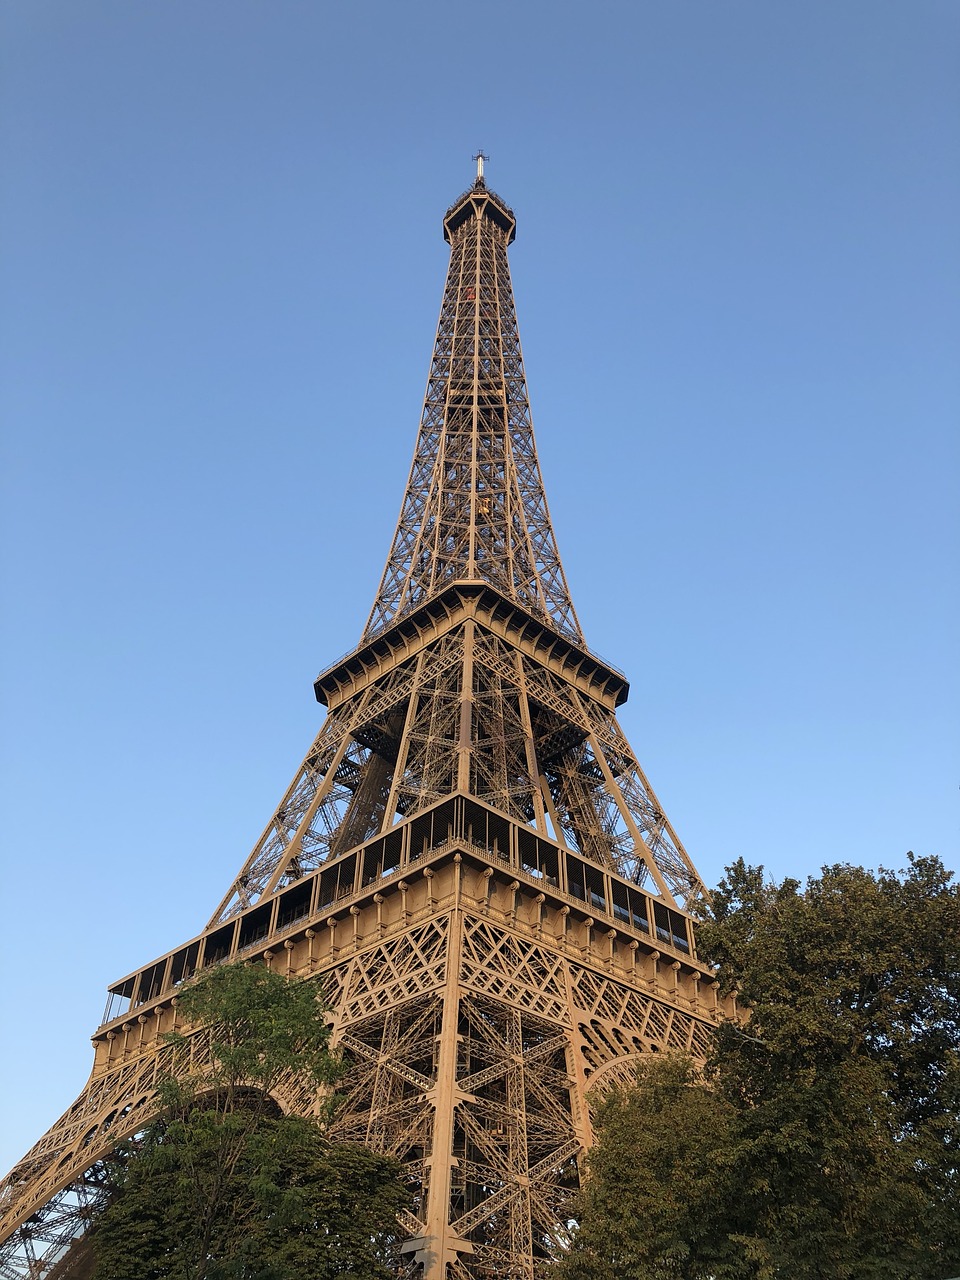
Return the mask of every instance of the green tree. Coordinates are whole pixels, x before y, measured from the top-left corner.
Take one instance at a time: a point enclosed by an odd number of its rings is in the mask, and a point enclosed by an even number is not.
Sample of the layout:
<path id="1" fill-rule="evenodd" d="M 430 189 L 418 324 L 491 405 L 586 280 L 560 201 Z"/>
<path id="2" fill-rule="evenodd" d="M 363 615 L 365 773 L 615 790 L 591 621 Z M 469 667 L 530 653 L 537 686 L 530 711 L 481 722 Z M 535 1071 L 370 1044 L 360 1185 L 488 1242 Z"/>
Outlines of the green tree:
<path id="1" fill-rule="evenodd" d="M 676 1086 L 666 1109 L 656 1098 L 677 1079 L 675 1063 L 651 1063 L 629 1095 L 599 1108 L 600 1141 L 589 1161 L 590 1176 L 577 1209 L 581 1224 L 571 1256 L 559 1267 L 563 1280 L 646 1280 L 670 1276 L 726 1280 L 942 1280 L 960 1270 L 960 1220 L 957 1209 L 960 1084 L 960 896 L 940 861 L 912 856 L 904 874 L 833 865 L 806 883 L 767 884 L 760 870 L 735 863 L 713 897 L 713 915 L 700 929 L 701 954 L 720 965 L 721 981 L 752 1009 L 748 1025 L 722 1027 L 705 1081 Z M 665 1189 L 667 1209 L 630 1198 L 629 1224 L 603 1216 L 604 1195 L 616 1206 L 606 1169 L 616 1167 L 627 1182 L 631 1165 Z M 658 1137 L 666 1118 L 688 1160 L 682 1171 L 667 1158 Z M 620 1234 L 633 1250 L 614 1257 L 610 1243 Z M 705 1195 L 702 1180 L 714 1172 L 714 1196 Z"/>
<path id="2" fill-rule="evenodd" d="M 96 1280 L 346 1280 L 383 1280 L 396 1273 L 396 1212 L 409 1201 L 396 1161 L 360 1147 L 329 1142 L 320 1117 L 284 1116 L 271 1095 L 279 1085 L 316 1091 L 336 1080 L 340 1066 L 328 1049 L 329 1031 L 313 985 L 290 982 L 260 966 L 233 966 L 216 969 L 182 994 L 178 1007 L 191 1024 L 204 1026 L 210 1038 L 211 1070 L 196 1079 L 164 1082 L 162 1115 L 110 1162 L 110 1197 L 91 1234 Z"/>
<path id="3" fill-rule="evenodd" d="M 574 1248 L 558 1269 L 565 1280 L 657 1280 L 675 1277 L 720 1277 L 723 1252 L 736 1253 L 732 1246 L 715 1247 L 725 1234 L 721 1208 L 731 1197 L 721 1189 L 729 1174 L 720 1161 L 733 1136 L 733 1109 L 702 1087 L 701 1077 L 690 1058 L 679 1055 L 653 1056 L 638 1069 L 635 1086 L 615 1089 L 597 1104 L 593 1119 L 600 1136 L 588 1159 L 589 1173 L 575 1206 L 579 1224 Z"/>

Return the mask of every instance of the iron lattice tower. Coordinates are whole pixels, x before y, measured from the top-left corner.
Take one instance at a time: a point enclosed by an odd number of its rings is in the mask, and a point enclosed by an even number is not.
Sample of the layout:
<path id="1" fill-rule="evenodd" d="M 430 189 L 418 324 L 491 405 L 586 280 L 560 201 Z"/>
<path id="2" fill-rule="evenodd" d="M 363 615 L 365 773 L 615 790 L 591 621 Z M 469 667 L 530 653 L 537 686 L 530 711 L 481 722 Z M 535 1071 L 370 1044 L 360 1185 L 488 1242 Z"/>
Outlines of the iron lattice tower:
<path id="1" fill-rule="evenodd" d="M 591 1135 L 587 1090 L 628 1073 L 637 1055 L 671 1046 L 703 1055 L 722 1010 L 712 972 L 697 960 L 693 918 L 703 886 L 618 725 L 615 712 L 628 696 L 627 680 L 586 648 L 556 546 L 537 460 L 507 257 L 517 227 L 513 213 L 484 183 L 481 158 L 476 182 L 447 212 L 443 224 L 451 255 L 414 458 L 386 567 L 359 646 L 316 679 L 316 697 L 328 709 L 322 728 L 248 860 L 200 935 L 111 986 L 105 1020 L 94 1035 L 95 1067 L 79 1099 L 10 1173 L 0 1192 L 0 1278 L 68 1276 L 82 1249 L 74 1248 L 100 1198 L 99 1161 L 154 1114 L 158 1079 L 204 1069 L 203 1035 L 194 1033 L 187 1053 L 160 1038 L 176 1024 L 176 989 L 204 967 L 244 957 L 317 984 L 332 1011 L 335 1038 L 352 1060 L 336 1131 L 401 1158 L 418 1193 L 403 1221 L 407 1280 L 531 1280 L 536 1263 L 563 1244 L 562 1208 Z M 290 1089 L 279 1104 L 311 1113 L 317 1100 Z"/>

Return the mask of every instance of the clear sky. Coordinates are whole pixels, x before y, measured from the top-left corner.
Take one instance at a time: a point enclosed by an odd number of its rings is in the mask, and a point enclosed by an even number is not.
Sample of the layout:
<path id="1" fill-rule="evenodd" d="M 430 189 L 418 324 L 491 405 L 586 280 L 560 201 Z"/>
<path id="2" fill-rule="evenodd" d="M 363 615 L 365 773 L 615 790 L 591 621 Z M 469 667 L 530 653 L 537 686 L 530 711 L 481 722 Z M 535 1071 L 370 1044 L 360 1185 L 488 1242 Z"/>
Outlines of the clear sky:
<path id="1" fill-rule="evenodd" d="M 305 0 L 8 0 L 0 8 L 2 559 L 4 958 L 1 1163 L 5 1171 L 84 1087 L 107 984 L 198 932 L 243 862 L 320 724 L 312 677 L 359 639 L 391 537 L 414 441 L 447 258 L 440 217 L 473 176 L 472 152 L 488 152 L 487 179 L 519 216 L 512 266 L 540 455 L 561 553 L 589 644 L 628 672 L 633 691 L 621 721 L 666 810 L 708 884 L 737 856 L 801 878 L 830 861 L 901 866 L 908 848 L 958 864 L 958 425 L 960 421 L 960 7 L 955 0 L 647 0 L 327 3 Z"/>

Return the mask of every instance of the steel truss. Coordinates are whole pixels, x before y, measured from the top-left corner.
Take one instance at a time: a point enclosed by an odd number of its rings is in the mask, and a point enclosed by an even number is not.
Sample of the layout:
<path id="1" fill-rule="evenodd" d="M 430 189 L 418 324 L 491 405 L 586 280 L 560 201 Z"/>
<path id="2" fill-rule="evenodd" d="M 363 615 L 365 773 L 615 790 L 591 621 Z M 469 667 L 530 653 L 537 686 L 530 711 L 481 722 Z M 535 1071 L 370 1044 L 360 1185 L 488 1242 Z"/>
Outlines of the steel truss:
<path id="1" fill-rule="evenodd" d="M 332 1011 L 334 1040 L 350 1061 L 333 1134 L 396 1154 L 406 1168 L 416 1199 L 402 1221 L 414 1276 L 489 1280 L 504 1274 L 528 1277 L 564 1243 L 564 1203 L 576 1181 L 579 1155 L 590 1142 L 588 1089 L 626 1076 L 637 1055 L 670 1047 L 703 1057 L 721 1010 L 712 974 L 695 960 L 688 943 L 677 946 L 615 919 L 612 872 L 602 907 L 573 896 L 572 853 L 554 886 L 522 852 L 525 828 L 466 798 L 452 817 L 447 800 L 432 812 L 432 835 L 419 838 L 416 819 L 406 824 L 408 854 L 392 872 L 304 916 L 285 935 L 274 928 L 248 955 L 315 986 Z M 199 1029 L 174 1046 L 163 1035 L 177 1024 L 174 984 L 98 1030 L 95 1072 L 81 1097 L 11 1174 L 3 1208 L 13 1230 L 0 1252 L 0 1277 L 47 1276 L 47 1266 L 68 1266 L 70 1241 L 80 1238 L 97 1204 L 99 1162 L 156 1113 L 158 1083 L 166 1077 L 201 1079 L 209 1064 L 207 1035 Z M 276 1100 L 284 1110 L 310 1114 L 323 1102 L 292 1079 L 278 1088 Z M 376 854 L 379 838 L 358 851 Z M 245 954 L 238 945 L 226 959 Z"/>
<path id="2" fill-rule="evenodd" d="M 176 990 L 208 965 L 249 958 L 315 985 L 332 1012 L 334 1039 L 351 1062 L 333 1132 L 399 1156 L 415 1193 L 404 1219 L 406 1280 L 533 1280 L 535 1268 L 565 1247 L 564 1205 L 591 1137 L 588 1091 L 628 1077 L 639 1055 L 672 1047 L 703 1057 L 716 1022 L 737 1010 L 719 1004 L 714 976 L 697 960 L 694 927 L 703 885 L 616 721 L 629 687 L 621 674 L 586 649 L 557 552 L 536 455 L 507 259 L 514 215 L 479 179 L 443 220 L 451 255 L 416 449 L 393 543 L 361 644 L 315 682 L 327 718 L 270 822 L 201 936 L 113 985 L 107 1019 L 96 1033 L 94 1073 L 80 1097 L 0 1187 L 0 1280 L 82 1276 L 83 1233 L 102 1196 L 102 1161 L 156 1113 L 159 1081 L 203 1076 L 209 1045 L 202 1029 L 173 1046 L 162 1037 L 177 1024 Z M 310 1114 L 321 1102 L 291 1078 L 277 1093 L 282 1109 Z"/>
<path id="3" fill-rule="evenodd" d="M 372 680 L 332 711 L 271 822 L 211 922 L 226 919 L 341 853 L 458 790 L 466 791 L 643 886 L 652 882 L 667 900 L 692 909 L 703 892 L 702 883 L 618 725 L 612 706 L 578 689 L 568 673 L 551 671 L 542 655 L 527 655 L 481 622 L 465 600 L 450 607 L 451 627 L 402 663 Z"/>
<path id="4" fill-rule="evenodd" d="M 443 224 L 451 255 L 417 443 L 396 533 L 363 639 L 369 639 L 450 582 L 482 578 L 578 642 L 582 637 L 555 542 L 537 458 L 507 256 L 516 226 L 512 211 L 480 181 L 448 211 Z"/>

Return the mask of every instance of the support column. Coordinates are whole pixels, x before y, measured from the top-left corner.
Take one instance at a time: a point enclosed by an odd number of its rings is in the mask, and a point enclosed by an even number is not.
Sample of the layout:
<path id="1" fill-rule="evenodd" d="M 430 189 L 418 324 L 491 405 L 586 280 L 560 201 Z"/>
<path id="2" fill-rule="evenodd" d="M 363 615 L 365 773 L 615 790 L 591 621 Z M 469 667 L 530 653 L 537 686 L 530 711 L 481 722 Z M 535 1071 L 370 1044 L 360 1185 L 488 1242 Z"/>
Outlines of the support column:
<path id="1" fill-rule="evenodd" d="M 534 741 L 522 654 L 517 650 L 514 656 L 518 687 L 520 691 L 520 712 L 524 735 L 525 754 L 537 829 L 549 837 L 549 829 L 547 823 L 542 790 L 542 783 L 538 786 L 541 776 Z"/>
<path id="2" fill-rule="evenodd" d="M 472 1243 L 455 1234 L 450 1228 L 452 1173 L 455 1164 L 454 1141 L 457 1107 L 473 1099 L 457 1087 L 456 1078 L 459 1043 L 459 1012 L 463 919 L 460 904 L 460 870 L 458 865 L 455 905 L 450 919 L 444 1003 L 439 1044 L 436 1084 L 427 1097 L 434 1110 L 432 1149 L 426 1163 L 429 1182 L 425 1215 L 426 1227 L 423 1236 L 406 1242 L 404 1252 L 415 1251 L 415 1260 L 421 1264 L 423 1280 L 446 1280 L 448 1262 L 453 1263 L 462 1255 L 474 1253 Z"/>
<path id="3" fill-rule="evenodd" d="M 475 629 L 476 625 L 473 619 L 469 617 L 464 624 L 464 653 L 460 699 L 460 709 L 459 732 L 457 748 L 457 789 L 463 794 L 468 794 L 471 789 L 470 781 L 472 742 L 473 705 Z"/>

